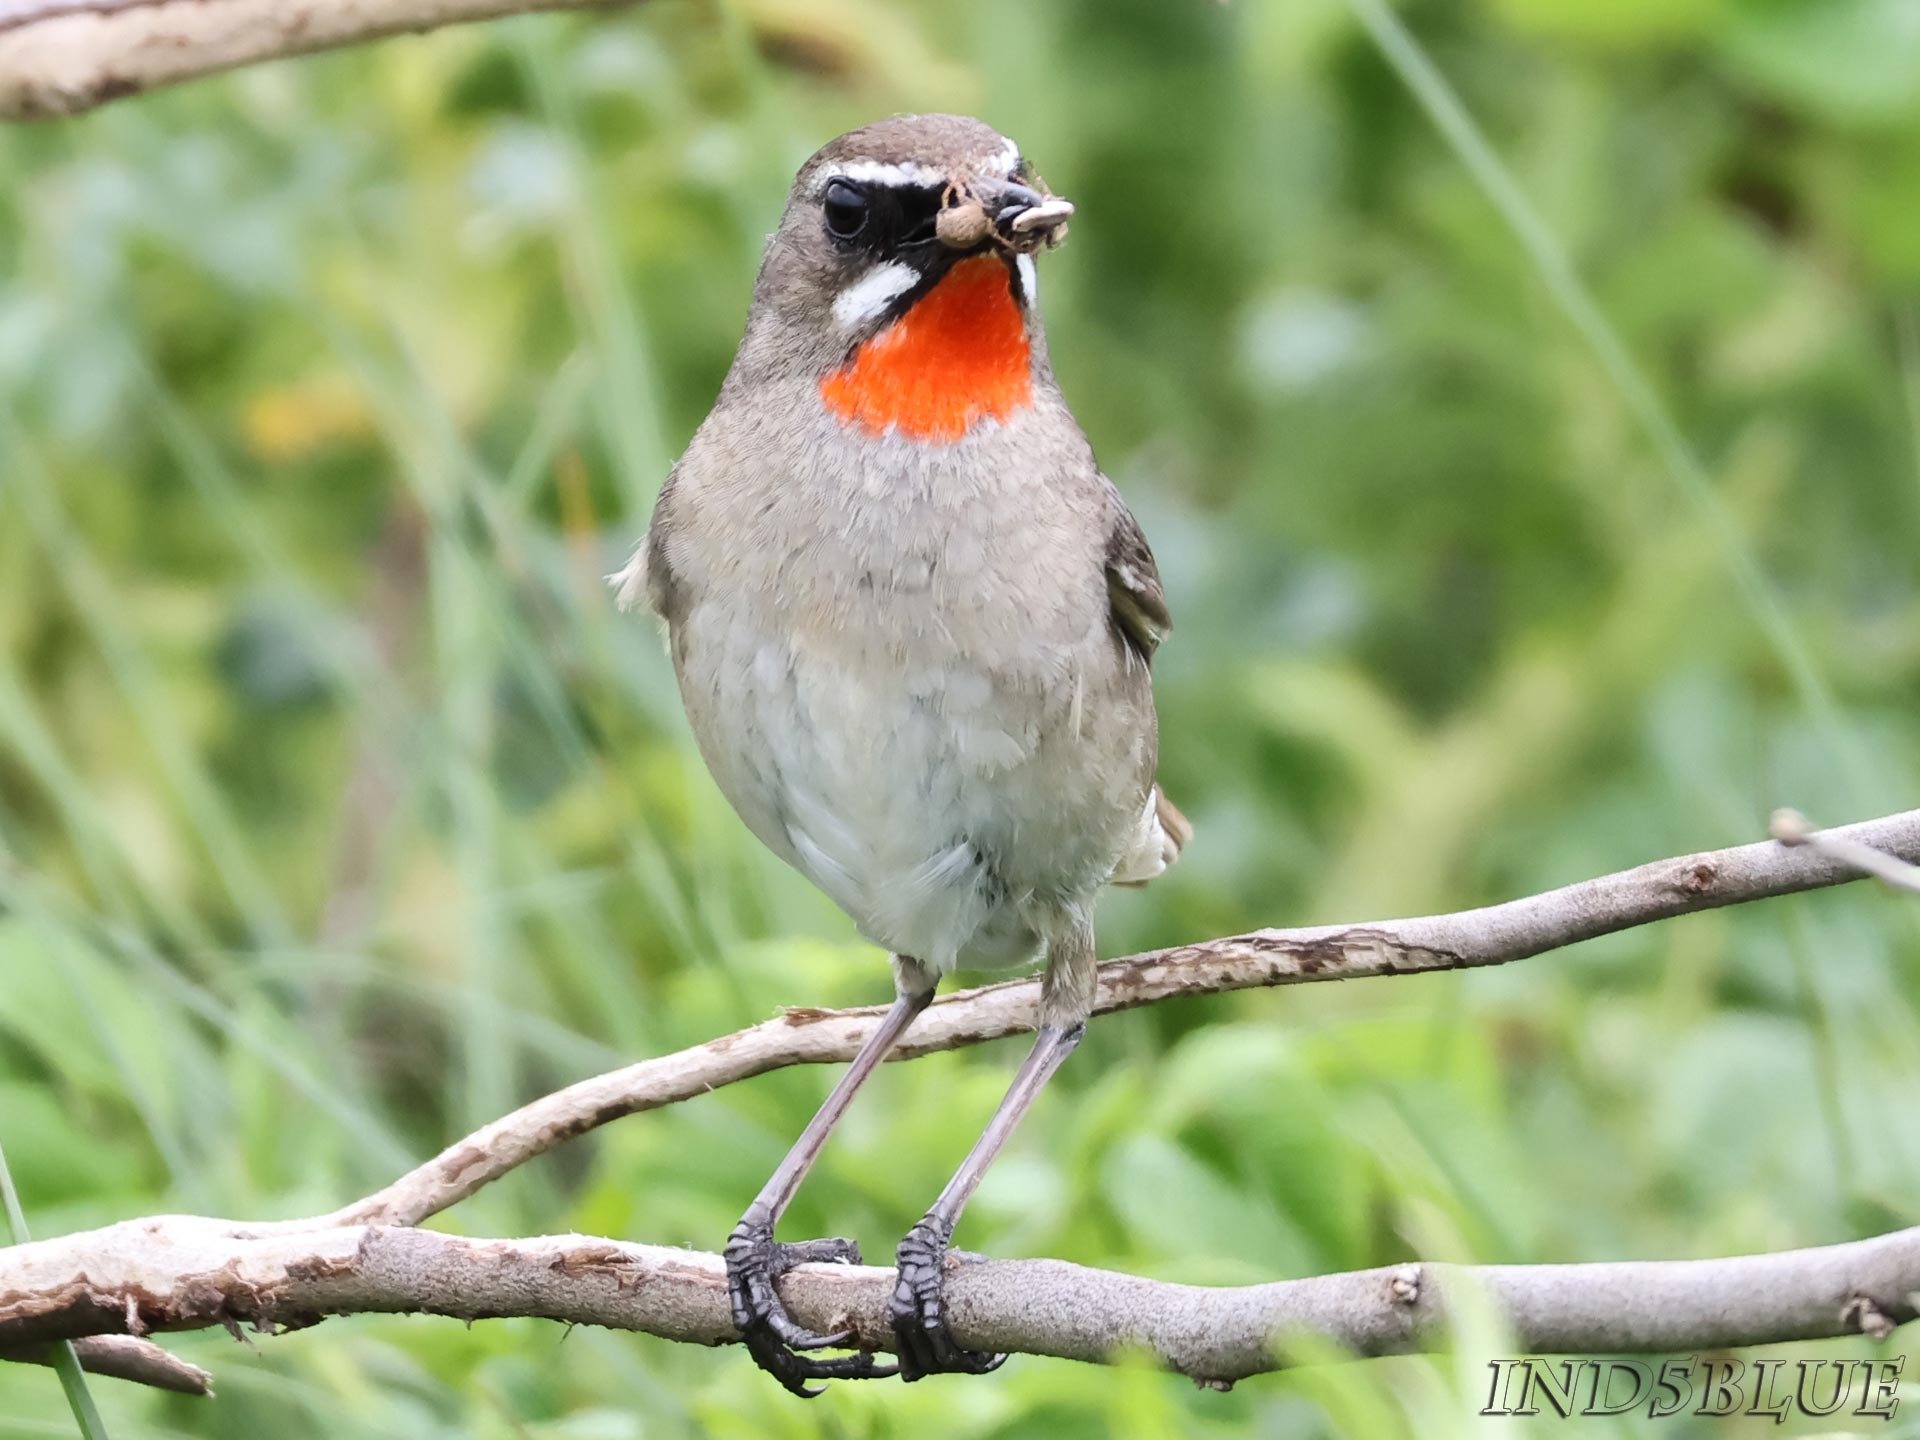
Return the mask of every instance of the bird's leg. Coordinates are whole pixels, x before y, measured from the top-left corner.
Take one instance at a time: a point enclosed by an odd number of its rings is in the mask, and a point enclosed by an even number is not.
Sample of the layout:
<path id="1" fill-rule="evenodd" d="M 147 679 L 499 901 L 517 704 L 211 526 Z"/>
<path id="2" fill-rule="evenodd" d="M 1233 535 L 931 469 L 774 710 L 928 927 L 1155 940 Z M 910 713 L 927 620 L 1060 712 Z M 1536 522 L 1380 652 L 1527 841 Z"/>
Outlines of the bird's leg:
<path id="1" fill-rule="evenodd" d="M 774 1230 L 857 1091 L 933 997 L 935 977 L 914 959 L 895 957 L 897 997 L 731 1234 L 725 1252 L 733 1320 L 754 1360 L 791 1391 L 804 1397 L 820 1393 L 806 1381 L 827 1378 L 875 1378 L 896 1373 L 893 1365 L 878 1365 L 870 1354 L 820 1358 L 798 1352 L 845 1344 L 852 1332 L 822 1335 L 793 1322 L 774 1288 L 778 1277 L 796 1265 L 816 1261 L 861 1262 L 858 1247 L 852 1240 L 832 1239 L 786 1244 L 774 1240 Z"/>
<path id="2" fill-rule="evenodd" d="M 952 1234 L 966 1203 L 1027 1110 L 1082 1037 L 1092 1007 L 1096 978 L 1092 930 L 1083 917 L 1076 917 L 1071 928 L 1050 943 L 1039 1026 L 1033 1046 L 988 1125 L 938 1199 L 898 1246 L 896 1287 L 890 1305 L 901 1378 L 909 1382 L 931 1373 L 986 1373 L 1004 1363 L 1005 1356 L 962 1349 L 952 1339 L 945 1320 L 944 1265 Z"/>
<path id="3" fill-rule="evenodd" d="M 897 1283 L 891 1302 L 892 1325 L 896 1336 L 901 1377 L 908 1382 L 936 1372 L 985 1373 L 1001 1365 L 1006 1356 L 963 1350 L 949 1336 L 944 1313 L 944 1264 L 953 1230 L 968 1198 L 1036 1096 L 1078 1042 L 1085 1027 L 1083 1022 L 1064 1029 L 1042 1025 L 1033 1047 L 991 1121 L 935 1204 L 902 1240 L 897 1250 Z"/>

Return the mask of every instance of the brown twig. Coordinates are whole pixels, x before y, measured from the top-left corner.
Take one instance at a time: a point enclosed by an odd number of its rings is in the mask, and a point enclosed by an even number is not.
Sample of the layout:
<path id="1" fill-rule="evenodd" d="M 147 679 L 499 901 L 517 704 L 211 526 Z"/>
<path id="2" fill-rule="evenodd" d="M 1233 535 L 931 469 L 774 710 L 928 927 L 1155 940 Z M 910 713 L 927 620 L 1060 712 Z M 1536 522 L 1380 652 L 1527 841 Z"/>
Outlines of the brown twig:
<path id="1" fill-rule="evenodd" d="M 212 1376 L 208 1371 L 181 1359 L 152 1342 L 128 1336 L 96 1335 L 78 1339 L 74 1344 L 82 1369 L 92 1375 L 126 1380 L 177 1393 L 205 1396 L 212 1394 Z M 51 1344 L 34 1344 L 25 1346 L 0 1348 L 0 1361 L 51 1366 L 55 1363 Z"/>
<path id="2" fill-rule="evenodd" d="M 1669 859 L 1527 898 L 1456 914 L 1354 925 L 1289 930 L 1271 929 L 1115 960 L 1101 967 L 1096 1013 L 1123 1010 L 1175 997 L 1260 987 L 1487 966 L 1511 962 L 1612 932 L 1688 913 L 1830 886 L 1862 877 L 1859 864 L 1823 851 L 1765 842 Z M 789 1065 L 848 1061 L 883 1011 L 878 1006 L 838 1011 L 799 1009 L 730 1035 L 588 1079 L 539 1099 L 470 1135 L 393 1184 L 327 1217 L 328 1223 L 413 1225 L 451 1206 L 520 1164 L 604 1123 Z M 1039 982 L 1020 979 L 940 998 L 912 1023 L 896 1058 L 959 1048 L 1029 1030 L 1037 1013 Z M 1823 833 L 1886 857 L 1920 858 L 1920 809 Z"/>
<path id="3" fill-rule="evenodd" d="M 1816 830 L 1803 814 L 1790 808 L 1774 812 L 1769 830 L 1776 841 L 1787 846 L 1811 846 L 1837 862 L 1855 867 L 1862 872 L 1898 888 L 1920 894 L 1920 868 L 1845 831 Z"/>
<path id="4" fill-rule="evenodd" d="M 0 0 L 0 119 L 36 119 L 77 114 L 111 100 L 254 63 L 362 43 L 396 35 L 538 11 L 608 8 L 631 0 Z"/>

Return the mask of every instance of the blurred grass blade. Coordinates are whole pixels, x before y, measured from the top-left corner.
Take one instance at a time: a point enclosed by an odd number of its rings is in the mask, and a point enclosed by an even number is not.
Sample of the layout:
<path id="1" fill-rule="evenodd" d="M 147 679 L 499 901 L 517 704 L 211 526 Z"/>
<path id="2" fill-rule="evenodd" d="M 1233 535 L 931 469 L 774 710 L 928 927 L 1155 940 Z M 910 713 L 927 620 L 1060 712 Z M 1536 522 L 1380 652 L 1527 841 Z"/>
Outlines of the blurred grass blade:
<path id="1" fill-rule="evenodd" d="M 672 458 L 661 413 L 659 379 L 636 301 L 622 273 L 604 195 L 619 188 L 602 182 L 571 92 L 561 80 L 546 32 L 527 30 L 518 54 L 540 111 L 566 156 L 568 215 L 555 234 L 570 279 L 565 291 L 580 333 L 591 338 L 600 398 L 600 420 L 618 458 L 616 478 L 630 515 L 645 515 Z"/>
<path id="2" fill-rule="evenodd" d="M 1901 388 L 1906 407 L 1916 482 L 1920 482 L 1920 304 L 1902 306 L 1896 313 L 1895 328 L 1900 370 Z"/>
<path id="3" fill-rule="evenodd" d="M 59 1341 L 53 1346 L 54 1366 L 80 1432 L 88 1440 L 107 1440 L 107 1431 L 91 1396 L 73 1344 L 69 1341 Z M 20 1244 L 30 1239 L 27 1223 L 5 1159 L 4 1146 L 0 1144 L 0 1208 L 4 1208 L 10 1244 Z"/>
<path id="4" fill-rule="evenodd" d="M 1698 509 L 1746 603 L 1809 713 L 1829 736 L 1844 778 L 1865 814 L 1876 803 L 1873 771 L 1820 668 L 1780 598 L 1718 496 L 1704 466 L 1574 266 L 1565 249 L 1496 152 L 1451 85 L 1386 0 L 1349 0 L 1350 6 L 1393 68 L 1521 244 L 1555 302 L 1585 342 L 1642 427 L 1683 494 Z"/>
<path id="5" fill-rule="evenodd" d="M 204 765 L 173 708 L 165 703 L 163 688 L 142 639 L 123 617 L 133 609 L 109 582 L 107 570 L 63 508 L 55 479 L 7 416 L 0 416 L 0 432 L 5 434 L 19 481 L 13 490 L 28 525 L 87 635 L 97 648 L 129 714 L 151 750 L 184 815 L 204 845 L 235 906 L 255 936 L 283 943 L 292 938 L 292 928 L 250 843 L 247 830 Z"/>

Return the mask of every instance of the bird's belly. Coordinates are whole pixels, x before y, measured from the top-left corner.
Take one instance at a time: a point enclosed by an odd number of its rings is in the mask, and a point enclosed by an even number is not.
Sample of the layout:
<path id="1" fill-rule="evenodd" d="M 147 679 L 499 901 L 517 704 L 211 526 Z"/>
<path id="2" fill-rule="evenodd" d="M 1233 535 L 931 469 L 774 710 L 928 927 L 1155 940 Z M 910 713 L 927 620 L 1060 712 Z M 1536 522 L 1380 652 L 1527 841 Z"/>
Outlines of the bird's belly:
<path id="1" fill-rule="evenodd" d="M 682 688 L 710 767 L 733 806 L 759 837 L 835 899 L 871 941 L 940 969 L 1009 965 L 1031 958 L 1053 915 L 1086 901 L 1110 873 L 1146 795 L 1152 768 L 1152 717 L 1143 686 L 1115 685 L 1118 648 L 1091 607 L 1083 620 L 1051 616 L 1001 650 L 978 614 L 915 612 L 911 596 L 884 607 L 857 607 L 816 628 L 794 622 L 792 609 L 722 614 L 696 605 L 680 629 Z"/>

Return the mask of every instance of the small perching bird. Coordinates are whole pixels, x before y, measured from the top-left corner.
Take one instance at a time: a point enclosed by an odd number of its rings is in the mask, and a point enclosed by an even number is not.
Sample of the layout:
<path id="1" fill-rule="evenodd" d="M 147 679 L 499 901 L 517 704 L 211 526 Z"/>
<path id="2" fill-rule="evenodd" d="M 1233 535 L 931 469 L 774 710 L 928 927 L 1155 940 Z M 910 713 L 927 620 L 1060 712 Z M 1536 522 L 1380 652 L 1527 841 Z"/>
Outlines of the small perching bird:
<path id="1" fill-rule="evenodd" d="M 1074 206 L 1048 192 L 1012 142 L 973 118 L 927 114 L 886 119 L 833 140 L 802 167 L 758 275 L 744 338 L 716 403 L 663 487 L 648 535 L 617 581 L 622 603 L 644 603 L 664 620 L 692 732 L 722 792 L 755 835 L 841 905 L 868 939 L 892 951 L 897 999 L 734 1231 L 726 1250 L 734 1319 L 756 1362 L 803 1396 L 811 1379 L 894 1374 L 868 1354 L 815 1356 L 852 1338 L 808 1332 L 790 1320 L 774 1288 L 779 1274 L 808 1259 L 858 1259 L 851 1241 L 775 1242 L 774 1228 L 852 1097 L 953 969 L 1013 966 L 1046 952 L 1037 1040 L 984 1133 L 932 1207 L 900 1244 L 892 1317 L 902 1378 L 943 1371 L 985 1372 L 1003 1359 L 959 1349 L 943 1324 L 943 1259 L 962 1208 L 1022 1115 L 1080 1038 L 1096 994 L 1092 903 L 1104 885 L 1150 880 L 1176 858 L 1189 829 L 1156 787 L 1157 734 L 1148 663 L 1171 623 L 1150 548 L 1067 408 L 1051 370 L 1036 306 L 1036 253 L 1060 242 Z"/>

